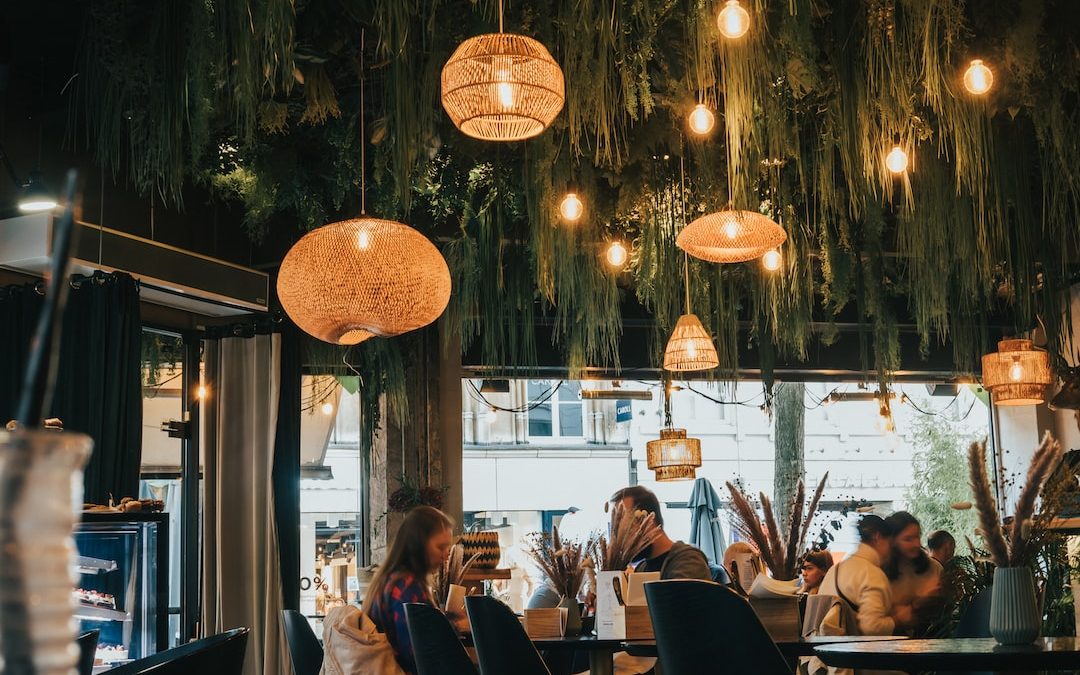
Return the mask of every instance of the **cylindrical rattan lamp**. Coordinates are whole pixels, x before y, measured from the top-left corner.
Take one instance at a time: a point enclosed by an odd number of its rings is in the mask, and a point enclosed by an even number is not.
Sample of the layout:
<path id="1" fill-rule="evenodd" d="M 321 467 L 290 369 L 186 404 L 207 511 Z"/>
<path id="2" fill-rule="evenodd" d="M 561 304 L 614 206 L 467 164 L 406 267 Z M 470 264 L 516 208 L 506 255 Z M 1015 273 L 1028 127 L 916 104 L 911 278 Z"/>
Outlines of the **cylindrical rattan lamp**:
<path id="1" fill-rule="evenodd" d="M 473 37 L 460 44 L 443 68 L 441 76 L 441 96 L 443 107 L 457 128 L 469 136 L 488 141 L 517 141 L 534 137 L 546 129 L 562 109 L 565 97 L 563 72 L 544 45 L 530 37 L 500 32 Z"/>
<path id="2" fill-rule="evenodd" d="M 284 310 L 302 330 L 323 341 L 344 345 L 356 344 L 372 336 L 388 337 L 411 331 L 431 323 L 441 315 L 450 300 L 451 281 L 447 264 L 437 248 L 422 234 L 404 223 L 376 218 L 362 217 L 329 224 L 308 233 L 293 246 L 282 261 L 277 282 L 278 295 Z"/>
<path id="3" fill-rule="evenodd" d="M 696 469 L 702 465 L 701 444 L 698 438 L 688 438 L 686 430 L 668 427 L 660 430 L 660 439 L 648 441 L 646 447 L 648 468 L 654 471 L 656 480 L 660 482 L 682 480 L 693 480 L 696 476 Z"/>
<path id="4" fill-rule="evenodd" d="M 713 369 L 719 365 L 718 356 L 710 336 L 699 319 L 695 314 L 684 314 L 679 318 L 666 346 L 663 369 L 671 371 L 696 371 Z"/>
<path id="5" fill-rule="evenodd" d="M 759 258 L 765 253 L 782 245 L 788 239 L 785 230 L 771 219 L 757 212 L 727 209 L 722 211 L 705 215 L 692 222 L 681 231 L 676 240 L 677 246 L 692 256 L 709 262 L 730 263 L 745 262 Z"/>
<path id="6" fill-rule="evenodd" d="M 1032 341 L 1028 339 L 1005 339 L 998 342 L 998 351 L 982 356 L 982 368 L 983 386 L 991 393 L 994 404 L 1004 406 L 1036 405 L 1046 400 L 1049 386 L 1053 381 L 1048 352 L 1035 348 Z"/>

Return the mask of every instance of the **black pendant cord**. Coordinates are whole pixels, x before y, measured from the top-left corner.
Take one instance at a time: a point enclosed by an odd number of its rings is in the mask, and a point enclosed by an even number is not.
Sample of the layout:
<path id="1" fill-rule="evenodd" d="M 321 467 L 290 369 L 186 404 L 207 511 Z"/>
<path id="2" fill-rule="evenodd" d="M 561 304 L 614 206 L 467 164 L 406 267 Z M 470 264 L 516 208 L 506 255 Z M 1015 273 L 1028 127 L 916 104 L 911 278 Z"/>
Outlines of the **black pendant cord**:
<path id="1" fill-rule="evenodd" d="M 360 64 L 360 103 L 359 112 L 361 165 L 360 163 L 361 183 L 361 216 L 366 216 L 366 129 L 364 116 L 365 102 L 365 58 L 366 28 L 362 28 L 361 39 Z"/>
<path id="2" fill-rule="evenodd" d="M 680 196 L 681 212 L 683 223 L 683 229 L 687 226 L 685 191 L 685 162 L 684 153 L 680 153 Z M 686 314 L 691 314 L 690 303 L 690 288 L 688 264 L 688 255 L 684 250 L 684 278 Z"/>

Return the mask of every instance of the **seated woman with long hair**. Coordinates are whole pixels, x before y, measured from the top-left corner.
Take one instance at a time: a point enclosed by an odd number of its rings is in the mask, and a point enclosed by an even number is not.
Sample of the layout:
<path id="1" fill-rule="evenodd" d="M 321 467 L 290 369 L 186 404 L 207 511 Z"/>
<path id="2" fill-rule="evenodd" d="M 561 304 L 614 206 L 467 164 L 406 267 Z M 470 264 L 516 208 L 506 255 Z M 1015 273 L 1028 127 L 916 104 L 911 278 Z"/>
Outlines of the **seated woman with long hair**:
<path id="1" fill-rule="evenodd" d="M 898 626 L 898 632 L 910 635 L 923 635 L 939 619 L 944 607 L 941 581 L 943 568 L 939 562 L 930 556 L 922 546 L 920 523 L 913 515 L 905 511 L 897 511 L 884 520 L 892 535 L 892 554 L 883 568 L 890 581 L 894 612 L 900 612 L 907 608 L 912 616 L 908 626 Z"/>
<path id="2" fill-rule="evenodd" d="M 430 584 L 430 575 L 443 565 L 448 558 L 452 542 L 452 520 L 439 510 L 426 506 L 419 506 L 409 511 L 400 525 L 385 560 L 373 577 L 364 600 L 364 611 L 380 631 L 385 634 L 393 649 L 401 669 L 411 675 L 416 673 L 415 660 L 403 606 L 407 603 L 419 603 L 434 604 Z"/>

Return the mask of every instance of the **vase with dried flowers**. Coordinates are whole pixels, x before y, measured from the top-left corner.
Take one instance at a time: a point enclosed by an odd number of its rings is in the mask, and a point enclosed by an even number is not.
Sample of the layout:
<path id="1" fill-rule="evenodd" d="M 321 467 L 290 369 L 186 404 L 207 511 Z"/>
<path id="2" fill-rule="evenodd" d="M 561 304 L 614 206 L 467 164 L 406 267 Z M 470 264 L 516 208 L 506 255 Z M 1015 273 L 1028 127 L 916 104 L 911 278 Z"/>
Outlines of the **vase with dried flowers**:
<path id="1" fill-rule="evenodd" d="M 650 637 L 646 635 L 637 636 L 628 626 L 631 622 L 628 613 L 631 608 L 624 605 L 625 591 L 628 586 L 626 575 L 632 563 L 648 550 L 664 533 L 652 513 L 639 509 L 627 508 L 621 501 L 613 505 L 605 502 L 605 511 L 611 510 L 611 520 L 608 536 L 601 535 L 590 541 L 588 546 L 589 554 L 586 563 L 586 578 L 597 596 L 596 615 L 596 630 L 598 638 L 611 639 L 631 639 L 635 637 Z M 633 626 L 640 628 L 641 617 L 648 624 L 647 608 L 641 606 L 633 608 L 638 616 Z"/>
<path id="2" fill-rule="evenodd" d="M 476 554 L 466 559 L 464 548 L 461 544 L 453 544 L 451 548 L 448 558 L 434 574 L 432 580 L 433 593 L 436 604 L 449 612 L 460 613 L 464 611 L 465 577 L 472 568 L 477 558 Z M 455 598 L 460 595 L 460 606 Z"/>
<path id="3" fill-rule="evenodd" d="M 990 632 L 998 643 L 1004 645 L 1030 644 L 1039 636 L 1041 622 L 1032 573 L 1027 563 L 1046 529 L 1050 514 L 1044 512 L 1036 519 L 1035 512 L 1036 502 L 1049 478 L 1062 459 L 1062 448 L 1050 433 L 1046 433 L 1032 457 L 1024 484 L 1017 498 L 1014 516 L 1007 533 L 1002 524 L 987 469 L 985 441 L 973 443 L 968 452 L 969 477 L 979 521 L 979 533 L 995 566 L 993 588 L 991 595 Z"/>
<path id="4" fill-rule="evenodd" d="M 827 471 L 822 477 L 809 503 L 805 503 L 805 487 L 803 481 L 799 481 L 789 512 L 789 519 L 782 530 L 776 519 L 771 502 L 764 493 L 759 493 L 762 515 L 760 519 L 749 497 L 740 489 L 730 482 L 726 484 L 731 495 L 734 514 L 734 528 L 757 548 L 764 563 L 775 581 L 793 581 L 797 578 L 799 560 L 804 551 L 808 532 L 818 507 L 828 476 Z"/>
<path id="5" fill-rule="evenodd" d="M 560 537 L 557 527 L 553 527 L 551 533 L 541 532 L 532 532 L 525 537 L 527 551 L 547 579 L 548 584 L 562 596 L 559 606 L 567 608 L 567 619 L 564 634 L 568 636 L 578 635 L 581 631 L 581 616 L 576 597 L 582 586 L 586 570 L 586 555 L 588 544 L 572 540 L 565 540 Z"/>

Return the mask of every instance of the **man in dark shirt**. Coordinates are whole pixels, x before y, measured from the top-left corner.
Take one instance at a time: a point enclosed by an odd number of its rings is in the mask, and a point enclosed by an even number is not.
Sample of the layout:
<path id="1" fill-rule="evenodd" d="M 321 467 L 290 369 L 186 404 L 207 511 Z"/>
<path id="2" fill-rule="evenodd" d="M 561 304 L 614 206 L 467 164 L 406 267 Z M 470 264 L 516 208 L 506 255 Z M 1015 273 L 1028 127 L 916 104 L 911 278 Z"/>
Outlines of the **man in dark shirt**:
<path id="1" fill-rule="evenodd" d="M 662 579 L 690 579 L 713 580 L 706 556 L 697 548 L 679 541 L 673 541 L 667 534 L 662 532 L 659 538 L 640 554 L 640 558 L 635 567 L 636 572 L 660 572 Z M 653 492 L 642 486 L 632 486 L 620 490 L 611 497 L 610 502 L 614 504 L 622 503 L 625 508 L 631 510 L 641 510 L 654 515 L 655 521 L 663 530 L 663 520 L 658 499 Z"/>

